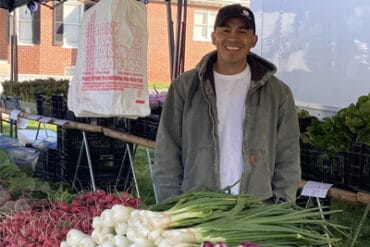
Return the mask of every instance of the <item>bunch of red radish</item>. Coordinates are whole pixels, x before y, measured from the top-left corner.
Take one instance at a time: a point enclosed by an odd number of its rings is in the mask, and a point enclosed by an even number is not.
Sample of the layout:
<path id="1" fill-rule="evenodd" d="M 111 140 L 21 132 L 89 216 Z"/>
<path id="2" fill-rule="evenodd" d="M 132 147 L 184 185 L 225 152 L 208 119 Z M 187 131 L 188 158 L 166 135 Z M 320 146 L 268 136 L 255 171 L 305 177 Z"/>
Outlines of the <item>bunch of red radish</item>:
<path id="1" fill-rule="evenodd" d="M 107 193 L 103 190 L 99 190 L 94 192 L 89 191 L 78 194 L 71 204 L 61 201 L 51 202 L 45 205 L 19 212 L 6 216 L 0 216 L 0 246 L 15 247 L 37 247 L 41 246 L 46 247 L 51 247 L 58 246 L 65 238 L 68 231 L 73 228 L 78 229 L 88 234 L 92 232 L 92 221 L 93 217 L 98 216 L 106 209 L 110 208 L 114 205 L 119 204 L 135 208 L 137 208 L 140 202 L 139 198 L 132 197 L 129 193 L 123 192 L 116 194 Z"/>

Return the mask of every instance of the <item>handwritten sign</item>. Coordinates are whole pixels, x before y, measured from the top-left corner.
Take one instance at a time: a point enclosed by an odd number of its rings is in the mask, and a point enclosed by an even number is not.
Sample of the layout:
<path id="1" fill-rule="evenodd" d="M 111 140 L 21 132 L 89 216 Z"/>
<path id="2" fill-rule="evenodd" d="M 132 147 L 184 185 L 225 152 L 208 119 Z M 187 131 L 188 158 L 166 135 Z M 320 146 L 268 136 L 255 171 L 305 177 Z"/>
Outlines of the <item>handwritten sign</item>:
<path id="1" fill-rule="evenodd" d="M 330 188 L 331 188 L 333 184 L 324 183 L 312 181 L 308 181 L 304 186 L 302 190 L 301 195 L 305 196 L 322 198 L 326 198 L 327 193 Z"/>
<path id="2" fill-rule="evenodd" d="M 40 119 L 38 120 L 43 123 L 47 123 L 51 121 L 53 119 L 49 117 L 43 117 Z"/>
<path id="3" fill-rule="evenodd" d="M 21 111 L 15 109 L 11 111 L 10 116 L 9 116 L 11 120 L 17 120 L 18 118 L 18 116 Z"/>
<path id="4" fill-rule="evenodd" d="M 37 120 L 41 118 L 42 118 L 42 116 L 36 115 L 30 115 L 29 114 L 28 119 L 33 120 Z"/>
<path id="5" fill-rule="evenodd" d="M 67 120 L 57 120 L 53 122 L 55 123 L 54 124 L 58 125 L 59 126 L 63 126 L 64 124 L 70 122 Z"/>

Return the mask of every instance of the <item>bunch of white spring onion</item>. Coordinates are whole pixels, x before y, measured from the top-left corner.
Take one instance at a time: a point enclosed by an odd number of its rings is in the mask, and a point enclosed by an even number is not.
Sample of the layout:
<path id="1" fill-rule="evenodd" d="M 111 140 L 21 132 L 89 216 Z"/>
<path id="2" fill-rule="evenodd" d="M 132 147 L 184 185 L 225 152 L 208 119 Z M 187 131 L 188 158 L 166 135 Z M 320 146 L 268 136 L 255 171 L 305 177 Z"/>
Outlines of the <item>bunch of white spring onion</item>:
<path id="1" fill-rule="evenodd" d="M 252 208 L 263 204 L 259 200 L 249 195 L 243 195 L 239 197 L 232 195 L 214 192 L 194 192 L 165 200 L 159 205 L 152 207 L 153 210 L 140 210 L 120 205 L 116 205 L 109 209 L 104 210 L 100 217 L 93 218 L 93 231 L 90 236 L 83 233 L 75 229 L 68 232 L 66 240 L 60 245 L 64 247 L 116 246 L 133 247 L 168 246 L 173 246 L 178 245 L 178 247 L 193 246 L 200 246 L 200 243 L 192 243 L 195 238 L 191 232 L 178 230 L 170 230 L 174 228 L 188 227 L 214 219 L 221 217 L 238 204 L 239 198 L 245 199 L 244 208 Z M 91 241 L 83 240 L 89 237 L 96 245 L 91 244 Z M 181 239 L 176 235 L 181 234 Z M 168 210 L 156 211 L 161 209 L 166 209 Z M 89 245 L 84 243 L 89 241 Z M 81 242 L 77 241 L 81 238 Z"/>
<path id="2" fill-rule="evenodd" d="M 292 203 L 285 203 L 274 205 L 266 205 L 259 200 L 248 195 L 233 195 L 214 192 L 193 192 L 166 200 L 148 210 L 134 209 L 120 205 L 116 205 L 104 211 L 100 216 L 93 219 L 93 231 L 90 236 L 76 230 L 71 230 L 67 235 L 66 241 L 62 243 L 60 247 L 153 247 L 199 247 L 205 241 L 216 243 L 221 242 L 226 243 L 230 246 L 236 246 L 244 240 L 250 240 L 264 247 L 297 246 L 318 246 L 334 244 L 340 240 L 331 238 L 331 230 L 337 230 L 341 231 L 341 227 L 324 221 L 319 217 L 321 214 L 319 209 L 302 209 L 294 207 Z M 326 211 L 325 214 L 333 213 L 333 211 Z M 325 229 L 326 235 L 321 234 Z"/>

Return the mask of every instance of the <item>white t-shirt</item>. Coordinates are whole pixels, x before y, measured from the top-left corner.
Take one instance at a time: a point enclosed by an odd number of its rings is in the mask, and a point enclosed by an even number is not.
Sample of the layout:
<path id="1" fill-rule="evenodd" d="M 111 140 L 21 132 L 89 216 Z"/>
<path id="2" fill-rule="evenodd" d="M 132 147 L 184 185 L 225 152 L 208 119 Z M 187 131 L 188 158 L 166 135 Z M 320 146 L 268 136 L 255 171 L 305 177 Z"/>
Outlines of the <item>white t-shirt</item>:
<path id="1" fill-rule="evenodd" d="M 224 75 L 214 72 L 218 118 L 218 128 L 220 157 L 220 174 L 221 188 L 232 185 L 241 178 L 244 168 L 244 162 L 242 152 L 243 130 L 243 123 L 245 116 L 245 103 L 251 79 L 251 75 L 249 65 L 243 72 L 233 75 Z M 232 187 L 231 191 L 234 195 L 240 193 L 240 182 L 233 187 Z"/>

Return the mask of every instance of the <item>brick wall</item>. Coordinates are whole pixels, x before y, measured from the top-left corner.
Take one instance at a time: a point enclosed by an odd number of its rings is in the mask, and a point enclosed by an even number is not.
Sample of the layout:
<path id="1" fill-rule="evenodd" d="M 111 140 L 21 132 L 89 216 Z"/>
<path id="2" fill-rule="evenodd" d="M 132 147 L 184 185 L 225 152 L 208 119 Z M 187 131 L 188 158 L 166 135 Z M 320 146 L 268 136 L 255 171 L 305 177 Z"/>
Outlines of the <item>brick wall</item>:
<path id="1" fill-rule="evenodd" d="M 8 58 L 8 44 L 7 37 L 8 37 L 7 33 L 8 33 L 7 29 L 8 25 L 8 12 L 4 9 L 0 9 L 0 60 L 7 60 Z"/>
<path id="2" fill-rule="evenodd" d="M 167 12 L 167 8 L 164 2 L 154 2 L 147 5 L 148 7 L 148 30 L 149 34 L 148 45 L 148 80 L 151 82 L 170 82 L 170 76 L 169 51 L 168 33 Z M 201 8 L 193 5 L 188 5 L 187 12 L 186 37 L 185 44 L 185 70 L 193 68 L 204 54 L 214 49 L 214 47 L 211 42 L 203 42 L 193 41 L 193 32 L 192 32 L 194 17 L 194 10 Z M 177 11 L 177 4 L 172 4 L 172 9 L 171 7 L 173 25 L 174 29 L 176 28 Z M 213 9 L 218 10 L 214 7 L 210 7 L 207 9 Z M 176 30 L 174 30 L 175 33 L 175 39 L 176 37 Z"/>
<path id="3" fill-rule="evenodd" d="M 47 7 L 41 5 L 40 44 L 31 46 L 18 46 L 18 69 L 21 79 L 21 74 L 59 75 L 64 75 L 65 68 L 75 64 L 77 50 L 65 48 L 53 45 L 53 11 Z M 170 77 L 169 52 L 168 38 L 167 9 L 165 1 L 157 1 L 147 4 L 148 16 L 148 31 L 149 35 L 148 42 L 148 63 L 147 67 L 148 75 L 148 81 L 153 82 L 170 83 Z M 185 59 L 185 70 L 193 68 L 204 54 L 215 48 L 210 42 L 196 42 L 192 40 L 193 35 L 192 31 L 194 16 L 194 10 L 202 7 L 189 4 L 187 11 L 187 15 Z M 177 3 L 172 3 L 172 18 L 174 22 L 174 28 L 176 27 L 177 9 Z M 208 9 L 213 9 L 216 11 L 218 7 L 209 5 Z M 3 31 L 1 31 L 0 39 L 4 39 Z"/>
<path id="4" fill-rule="evenodd" d="M 65 67 L 74 64 L 75 54 L 75 49 L 70 49 L 59 46 L 53 46 L 53 11 L 47 7 L 43 6 L 42 5 L 41 9 L 40 44 L 31 46 L 19 46 L 18 51 L 18 58 L 19 60 L 18 65 L 19 73 L 30 74 L 64 75 Z"/>

